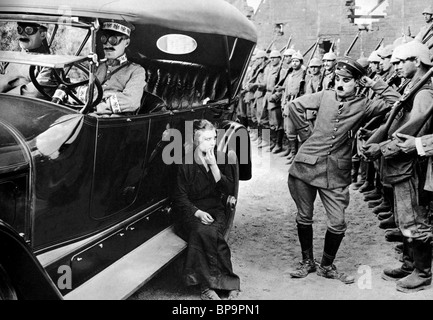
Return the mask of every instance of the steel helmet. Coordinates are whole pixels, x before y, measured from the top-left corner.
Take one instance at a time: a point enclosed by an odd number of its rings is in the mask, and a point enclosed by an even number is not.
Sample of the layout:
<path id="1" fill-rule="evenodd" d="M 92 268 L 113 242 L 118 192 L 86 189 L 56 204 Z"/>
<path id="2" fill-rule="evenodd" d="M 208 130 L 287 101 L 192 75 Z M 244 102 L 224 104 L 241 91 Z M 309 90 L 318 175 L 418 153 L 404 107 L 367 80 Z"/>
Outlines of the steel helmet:
<path id="1" fill-rule="evenodd" d="M 303 61 L 303 59 L 304 59 L 302 54 L 298 51 L 297 53 L 296 51 L 296 53 L 292 55 L 292 59 L 297 59 L 301 61 Z"/>
<path id="2" fill-rule="evenodd" d="M 322 60 L 336 60 L 337 58 L 337 57 L 334 52 L 331 51 L 327 53 L 323 56 Z"/>
<path id="3" fill-rule="evenodd" d="M 392 45 L 388 45 L 383 48 L 379 49 L 377 53 L 382 59 L 389 57 L 391 57 L 394 49 L 394 46 Z"/>
<path id="4" fill-rule="evenodd" d="M 424 9 L 422 14 L 428 14 L 433 15 L 433 10 L 432 6 L 430 6 Z"/>
<path id="5" fill-rule="evenodd" d="M 400 60 L 404 60 L 415 57 L 419 59 L 422 63 L 428 66 L 432 66 L 433 64 L 431 60 L 430 52 L 427 46 L 417 41 L 414 41 L 407 43 L 400 46 L 395 49 L 390 62 L 399 62 Z"/>
<path id="6" fill-rule="evenodd" d="M 272 50 L 270 54 L 269 58 L 281 58 L 281 54 L 279 50 Z"/>
<path id="7" fill-rule="evenodd" d="M 309 64 L 309 67 L 320 67 L 322 66 L 322 62 L 321 60 L 317 58 L 313 58 L 313 60 L 312 58 Z"/>
<path id="8" fill-rule="evenodd" d="M 296 52 L 294 49 L 288 48 L 290 49 L 286 49 L 283 54 L 285 55 L 283 56 L 292 56 L 297 53 Z"/>
<path id="9" fill-rule="evenodd" d="M 368 58 L 368 62 L 375 62 L 380 63 L 381 61 L 381 60 L 380 56 L 379 56 L 377 51 L 373 51 Z"/>
<path id="10" fill-rule="evenodd" d="M 262 58 L 266 58 L 267 56 L 266 52 L 263 50 L 258 50 L 255 56 L 256 59 Z"/>

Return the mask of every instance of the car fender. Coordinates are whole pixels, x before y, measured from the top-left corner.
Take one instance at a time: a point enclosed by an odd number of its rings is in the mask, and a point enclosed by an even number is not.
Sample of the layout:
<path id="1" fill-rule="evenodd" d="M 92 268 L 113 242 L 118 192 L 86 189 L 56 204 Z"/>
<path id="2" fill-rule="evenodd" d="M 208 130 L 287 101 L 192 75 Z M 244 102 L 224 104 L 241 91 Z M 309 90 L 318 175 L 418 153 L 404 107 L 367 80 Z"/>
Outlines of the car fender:
<path id="1" fill-rule="evenodd" d="M 235 151 L 237 158 L 239 162 L 239 180 L 250 180 L 252 176 L 251 147 L 251 143 L 248 131 L 246 127 L 234 121 L 227 121 L 222 122 L 218 132 L 218 150 L 227 153 L 231 150 Z"/>
<path id="2" fill-rule="evenodd" d="M 55 285 L 22 237 L 8 224 L 0 220 L 0 263 L 7 275 L 13 287 L 17 293 L 18 299 L 29 300 L 59 300 L 63 298 Z"/>

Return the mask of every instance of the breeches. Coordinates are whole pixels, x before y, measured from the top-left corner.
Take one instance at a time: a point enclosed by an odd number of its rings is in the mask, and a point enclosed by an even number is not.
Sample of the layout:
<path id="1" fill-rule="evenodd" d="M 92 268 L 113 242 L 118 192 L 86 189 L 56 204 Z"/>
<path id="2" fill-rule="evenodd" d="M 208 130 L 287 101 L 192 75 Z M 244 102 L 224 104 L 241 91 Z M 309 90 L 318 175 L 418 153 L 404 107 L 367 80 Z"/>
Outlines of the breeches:
<path id="1" fill-rule="evenodd" d="M 431 229 L 429 221 L 429 194 L 423 190 L 423 189 L 416 174 L 409 179 L 397 184 L 393 185 L 395 214 L 396 223 L 405 237 L 416 239 L 427 239 L 431 234 Z"/>
<path id="2" fill-rule="evenodd" d="M 266 128 L 269 127 L 269 119 L 267 105 L 267 101 L 264 96 L 260 98 L 257 98 L 257 104 L 256 102 L 257 110 L 256 108 L 257 113 L 256 114 L 257 118 L 257 122 L 261 125 Z"/>
<path id="3" fill-rule="evenodd" d="M 280 107 L 277 107 L 269 111 L 269 123 L 271 130 L 277 130 L 275 131 L 281 130 L 283 129 L 283 125 L 282 112 Z"/>
<path id="4" fill-rule="evenodd" d="M 288 184 L 291 195 L 297 207 L 296 223 L 304 225 L 313 225 L 313 219 L 314 205 L 316 198 L 318 192 L 327 215 L 327 229 L 334 234 L 343 234 L 348 229 L 345 220 L 345 211 L 348 207 L 350 198 L 349 191 L 349 187 L 333 189 L 332 190 L 315 187 L 301 180 L 289 175 Z"/>

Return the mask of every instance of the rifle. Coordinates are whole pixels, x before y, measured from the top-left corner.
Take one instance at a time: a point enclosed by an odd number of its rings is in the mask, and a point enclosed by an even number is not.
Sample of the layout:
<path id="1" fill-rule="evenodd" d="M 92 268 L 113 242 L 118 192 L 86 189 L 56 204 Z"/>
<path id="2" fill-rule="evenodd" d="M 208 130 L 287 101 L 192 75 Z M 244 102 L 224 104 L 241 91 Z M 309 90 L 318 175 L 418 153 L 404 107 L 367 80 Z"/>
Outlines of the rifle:
<path id="1" fill-rule="evenodd" d="M 349 56 L 351 50 L 352 50 L 360 35 L 361 31 L 358 31 L 358 32 L 355 37 L 348 49 L 346 50 L 344 55 L 347 56 Z"/>
<path id="2" fill-rule="evenodd" d="M 377 51 L 380 47 L 382 44 L 384 40 L 384 38 L 382 38 L 376 46 L 374 50 L 375 51 Z"/>
<path id="3" fill-rule="evenodd" d="M 433 74 L 433 68 L 429 68 L 431 69 L 420 79 L 420 81 L 413 86 L 410 91 L 403 95 L 394 105 L 389 114 L 389 116 L 385 124 L 370 137 L 365 144 L 367 145 L 371 144 L 378 143 L 385 141 L 388 137 L 388 132 L 393 122 L 399 113 L 403 108 L 409 101 L 422 87 L 426 83 L 429 81 Z"/>
<path id="4" fill-rule="evenodd" d="M 433 32 L 433 24 L 432 24 L 427 31 L 421 42 L 423 43 L 421 44 L 426 44 L 430 39 L 433 35 L 433 33 L 430 32 Z M 432 46 L 429 46 L 429 50 L 431 47 Z"/>
<path id="5" fill-rule="evenodd" d="M 274 38 L 273 38 L 268 46 L 265 51 L 267 53 L 271 52 L 271 48 L 274 43 L 275 43 L 276 39 L 276 35 L 275 34 Z"/>
<path id="6" fill-rule="evenodd" d="M 309 64 L 311 60 L 314 56 L 317 50 L 319 44 L 320 38 L 318 38 L 315 43 L 313 49 L 314 47 L 313 51 L 310 56 L 308 61 L 306 65 L 308 67 Z M 305 53 L 304 56 L 306 55 Z"/>
<path id="7" fill-rule="evenodd" d="M 380 115 L 373 118 L 363 126 L 363 128 L 368 130 L 372 130 L 379 127 L 383 122 L 386 117 L 387 114 L 382 114 L 384 115 Z M 411 79 L 407 79 L 396 89 L 398 93 L 402 94 L 409 83 Z M 393 80 L 390 78 L 394 76 L 394 74 L 388 79 L 387 84 L 389 85 Z M 397 73 L 395 73 L 396 78 L 397 77 Z"/>
<path id="8" fill-rule="evenodd" d="M 281 53 L 284 53 L 285 50 L 288 49 L 291 43 L 292 39 L 292 35 L 291 34 L 286 45 L 281 49 L 280 50 Z"/>

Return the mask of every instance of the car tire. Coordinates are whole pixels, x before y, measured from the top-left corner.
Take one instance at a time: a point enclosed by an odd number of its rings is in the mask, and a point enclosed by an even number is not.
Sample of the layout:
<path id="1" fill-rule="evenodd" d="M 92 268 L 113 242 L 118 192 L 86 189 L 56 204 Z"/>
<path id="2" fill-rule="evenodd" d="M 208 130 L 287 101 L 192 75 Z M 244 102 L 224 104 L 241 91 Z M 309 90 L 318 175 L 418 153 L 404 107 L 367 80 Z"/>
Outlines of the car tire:
<path id="1" fill-rule="evenodd" d="M 0 264 L 0 300 L 18 300 L 17 292 L 16 291 L 11 282 L 9 277 L 3 267 Z"/>

